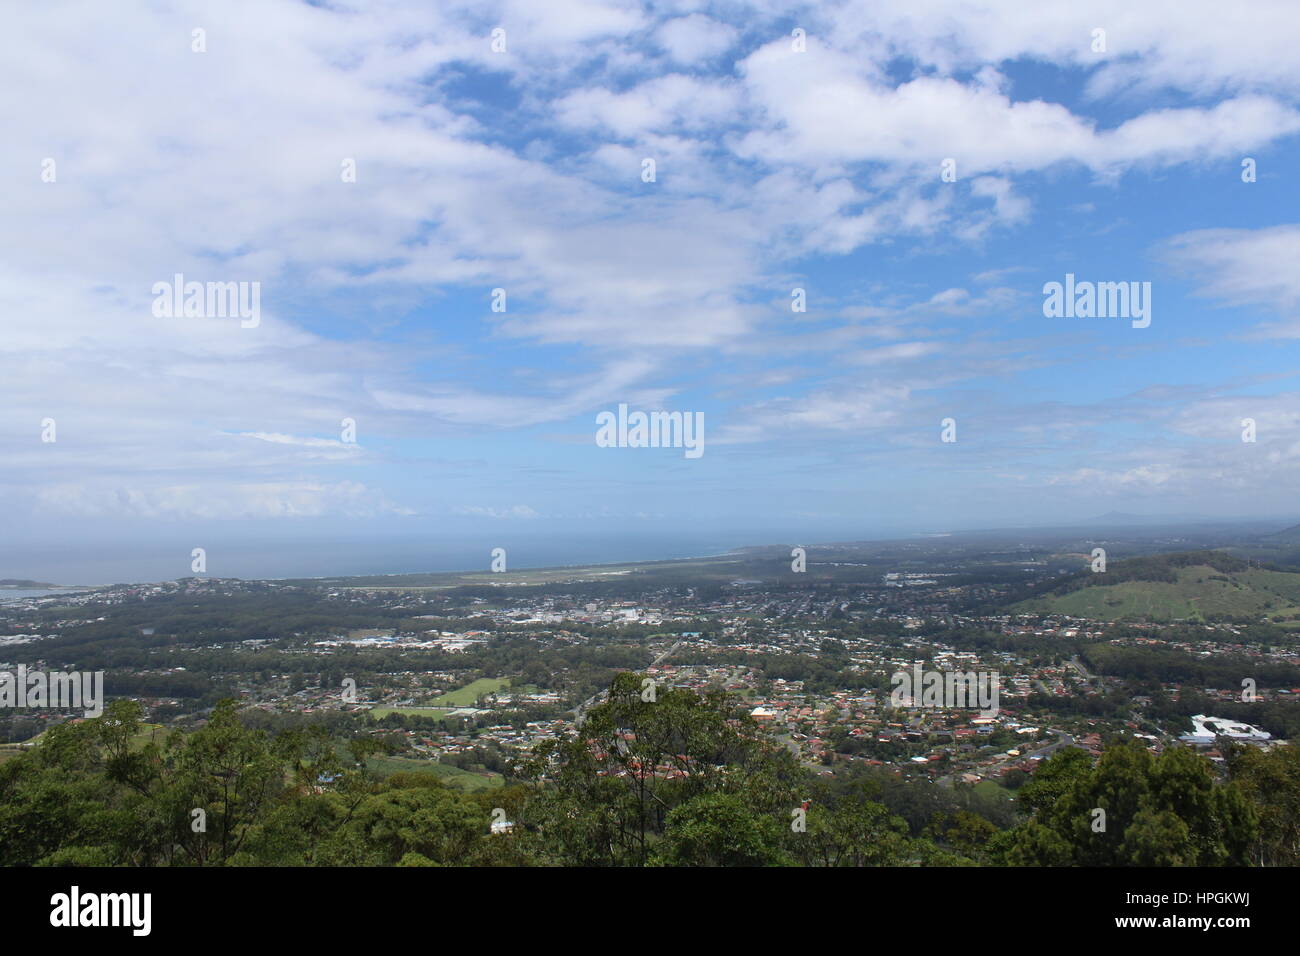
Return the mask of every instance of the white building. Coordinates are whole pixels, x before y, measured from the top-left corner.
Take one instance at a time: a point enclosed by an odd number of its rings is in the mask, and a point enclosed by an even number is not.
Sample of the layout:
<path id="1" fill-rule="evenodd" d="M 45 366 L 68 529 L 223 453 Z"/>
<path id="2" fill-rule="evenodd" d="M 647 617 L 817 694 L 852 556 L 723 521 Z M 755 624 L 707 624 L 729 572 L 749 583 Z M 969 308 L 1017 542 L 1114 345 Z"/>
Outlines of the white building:
<path id="1" fill-rule="evenodd" d="M 1212 745 L 1218 736 L 1244 741 L 1262 741 L 1271 739 L 1271 734 L 1251 725 L 1226 719 L 1203 715 L 1195 715 L 1191 717 L 1194 727 L 1192 733 L 1180 736 L 1181 742 L 1198 745 Z"/>

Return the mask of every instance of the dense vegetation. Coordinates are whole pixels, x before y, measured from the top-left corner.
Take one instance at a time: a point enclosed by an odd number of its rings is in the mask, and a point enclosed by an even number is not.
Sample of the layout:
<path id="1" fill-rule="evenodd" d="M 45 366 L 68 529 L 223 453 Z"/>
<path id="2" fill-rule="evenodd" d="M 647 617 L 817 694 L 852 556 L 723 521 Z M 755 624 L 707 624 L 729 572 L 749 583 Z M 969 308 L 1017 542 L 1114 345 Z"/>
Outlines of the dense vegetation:
<path id="1" fill-rule="evenodd" d="M 1084 750 L 1066 749 L 1044 762 L 1011 799 L 865 769 L 825 778 L 813 777 L 725 697 L 660 688 L 650 693 L 637 673 L 616 676 L 607 701 L 590 709 L 576 736 L 544 746 L 512 771 L 510 786 L 490 792 L 462 792 L 425 773 L 398 773 L 382 779 L 368 766 L 382 742 L 360 735 L 341 748 L 336 725 L 253 727 L 226 701 L 197 729 L 155 740 L 142 735 L 137 704 L 118 700 L 98 719 L 52 727 L 35 746 L 0 765 L 0 863 L 7 865 L 797 865 L 1293 865 L 1300 862 L 1300 751 L 1282 747 L 1269 753 L 1229 747 L 1226 773 L 1184 748 L 1172 748 L 1157 758 L 1134 743 L 1114 742 L 1095 763 Z"/>

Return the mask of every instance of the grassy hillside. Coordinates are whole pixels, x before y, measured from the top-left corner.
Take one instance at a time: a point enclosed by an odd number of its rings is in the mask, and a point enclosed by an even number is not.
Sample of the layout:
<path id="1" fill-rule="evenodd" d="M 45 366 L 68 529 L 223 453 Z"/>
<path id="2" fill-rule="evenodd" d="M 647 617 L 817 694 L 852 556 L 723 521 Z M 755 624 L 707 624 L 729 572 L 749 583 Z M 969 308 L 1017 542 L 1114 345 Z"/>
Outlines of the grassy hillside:
<path id="1" fill-rule="evenodd" d="M 476 772 L 430 760 L 391 756 L 372 756 L 367 759 L 367 766 L 383 779 L 400 772 L 432 773 L 450 786 L 472 792 L 480 790 L 493 789 L 503 786 L 504 781 L 501 775 L 486 771 Z"/>
<path id="2" fill-rule="evenodd" d="M 1300 573 L 1267 568 L 1218 552 L 1187 552 L 1114 562 L 1105 573 L 1081 572 L 1011 606 L 1015 612 L 1059 613 L 1102 620 L 1201 620 L 1219 618 L 1281 618 L 1288 621 L 1300 619 Z"/>
<path id="3" fill-rule="evenodd" d="M 1264 536 L 1262 541 L 1270 546 L 1287 547 L 1300 547 L 1300 525 L 1294 525 L 1273 534 Z"/>

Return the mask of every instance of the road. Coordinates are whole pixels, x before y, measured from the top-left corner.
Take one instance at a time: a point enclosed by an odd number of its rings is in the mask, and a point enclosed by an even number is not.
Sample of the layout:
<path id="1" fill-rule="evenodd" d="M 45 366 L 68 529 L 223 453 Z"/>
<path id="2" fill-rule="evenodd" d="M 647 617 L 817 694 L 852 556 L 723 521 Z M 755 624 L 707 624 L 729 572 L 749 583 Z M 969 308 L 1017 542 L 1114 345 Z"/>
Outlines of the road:
<path id="1" fill-rule="evenodd" d="M 1093 675 L 1088 672 L 1076 654 L 1070 659 L 1070 663 L 1081 677 L 1086 680 L 1098 679 L 1104 685 L 1104 681 L 1096 675 Z"/>
<path id="2" fill-rule="evenodd" d="M 574 714 L 575 727 L 580 728 L 584 722 L 586 711 L 607 693 L 602 689 L 575 707 Z M 655 658 L 648 666 L 651 667 L 656 666 L 666 659 L 680 647 L 682 642 L 678 641 L 673 643 L 670 647 Z"/>
<path id="3" fill-rule="evenodd" d="M 1012 763 L 1016 763 L 1036 757 L 1048 758 L 1059 749 L 1074 744 L 1075 738 L 1063 731 L 1051 730 L 1050 732 L 1056 734 L 1058 739 L 1052 743 L 1030 752 L 1022 752 L 1020 756 L 1007 758 L 986 768 L 981 768 L 980 775 L 986 778 L 991 777 L 993 772 Z M 952 773 L 939 778 L 935 781 L 944 786 L 951 786 L 956 773 Z"/>

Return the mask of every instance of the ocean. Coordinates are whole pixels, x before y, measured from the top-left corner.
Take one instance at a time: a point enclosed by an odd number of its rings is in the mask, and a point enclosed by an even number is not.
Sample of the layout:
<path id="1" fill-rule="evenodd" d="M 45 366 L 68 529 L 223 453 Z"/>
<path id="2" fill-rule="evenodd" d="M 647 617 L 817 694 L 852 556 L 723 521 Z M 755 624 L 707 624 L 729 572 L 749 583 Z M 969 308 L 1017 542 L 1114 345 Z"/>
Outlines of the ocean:
<path id="1" fill-rule="evenodd" d="M 766 543 L 741 539 L 713 538 L 684 539 L 680 537 L 630 539 L 618 536 L 585 541 L 568 541 L 503 534 L 471 541 L 393 539 L 379 540 L 225 542 L 205 540 L 179 540 L 172 546 L 133 547 L 129 542 L 118 542 L 113 548 L 70 550 L 64 556 L 11 549 L 0 573 L 69 585 L 91 586 L 162 581 L 192 576 L 191 546 L 202 546 L 206 552 L 206 576 L 251 579 L 271 579 L 461 571 L 490 568 L 492 548 L 505 547 L 509 569 L 658 560 L 720 554 L 741 546 Z M 49 593 L 30 590 L 0 591 L 0 601 Z"/>

